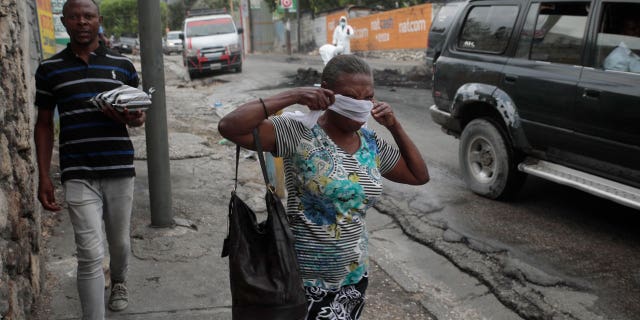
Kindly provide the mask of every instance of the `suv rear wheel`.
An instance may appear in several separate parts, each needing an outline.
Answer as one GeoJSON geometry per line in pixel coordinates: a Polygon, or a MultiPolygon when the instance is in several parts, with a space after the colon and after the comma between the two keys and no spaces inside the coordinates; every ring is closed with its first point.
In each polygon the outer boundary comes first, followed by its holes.
{"type": "Polygon", "coordinates": [[[526,174],[517,170],[517,158],[505,133],[493,120],[486,118],[480,118],[472,121],[465,127],[460,138],[459,153],[459,163],[467,186],[475,193],[491,199],[507,199],[513,196],[523,184],[526,174]]]}

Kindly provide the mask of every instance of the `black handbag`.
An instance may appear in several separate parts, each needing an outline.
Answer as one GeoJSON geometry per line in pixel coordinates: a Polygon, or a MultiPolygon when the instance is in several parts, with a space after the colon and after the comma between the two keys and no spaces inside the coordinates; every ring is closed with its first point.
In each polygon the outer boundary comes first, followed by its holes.
{"type": "Polygon", "coordinates": [[[229,256],[229,266],[232,301],[232,319],[237,320],[249,319],[274,320],[290,320],[305,319],[307,311],[307,303],[298,265],[294,244],[294,238],[286,219],[286,212],[280,200],[275,193],[273,186],[269,183],[261,144],[256,130],[253,131],[258,156],[267,189],[265,198],[268,215],[266,220],[258,223],[254,211],[236,194],[240,146],[236,147],[236,161],[235,184],[229,206],[229,230],[223,246],[222,257],[229,256]]]}

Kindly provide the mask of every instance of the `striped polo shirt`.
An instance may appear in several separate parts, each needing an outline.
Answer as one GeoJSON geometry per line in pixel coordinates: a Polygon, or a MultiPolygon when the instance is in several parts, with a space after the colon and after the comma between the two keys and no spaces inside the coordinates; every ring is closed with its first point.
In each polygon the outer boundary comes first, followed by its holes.
{"type": "Polygon", "coordinates": [[[101,45],[90,55],[88,64],[74,54],[70,46],[40,64],[35,75],[37,88],[35,104],[37,108],[53,110],[57,108],[60,118],[60,127],[59,140],[61,176],[62,183],[70,179],[97,179],[115,177],[131,177],[136,175],[133,163],[134,150],[125,124],[112,120],[87,101],[100,92],[111,90],[125,84],[135,87],[139,86],[139,77],[130,59],[112,52],[101,45]]]}
{"type": "Polygon", "coordinates": [[[373,131],[363,128],[356,132],[360,138],[360,146],[355,153],[349,154],[336,145],[317,123],[312,129],[306,127],[299,121],[283,116],[270,117],[274,126],[276,138],[276,150],[273,155],[284,157],[287,194],[287,211],[290,227],[296,239],[295,245],[300,272],[305,286],[333,290],[344,286],[358,283],[368,272],[368,236],[365,221],[366,210],[373,206],[382,193],[382,175],[392,170],[400,158],[399,150],[376,135],[373,131]]]}

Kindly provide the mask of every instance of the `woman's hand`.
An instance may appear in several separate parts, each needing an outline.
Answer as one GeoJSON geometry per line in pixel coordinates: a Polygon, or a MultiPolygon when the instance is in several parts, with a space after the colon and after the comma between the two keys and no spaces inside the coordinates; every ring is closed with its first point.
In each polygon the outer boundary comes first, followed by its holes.
{"type": "Polygon", "coordinates": [[[325,110],[335,102],[335,97],[333,91],[327,89],[316,87],[303,87],[295,89],[298,96],[298,100],[297,103],[303,105],[307,106],[311,110],[325,110]]]}
{"type": "Polygon", "coordinates": [[[421,154],[400,123],[395,116],[390,105],[384,102],[374,101],[374,106],[372,110],[372,115],[377,122],[387,128],[393,137],[400,152],[401,157],[392,170],[382,176],[394,182],[416,185],[421,185],[427,183],[430,179],[427,167],[421,154]]]}
{"type": "Polygon", "coordinates": [[[386,128],[390,128],[396,125],[397,120],[390,105],[385,102],[373,101],[374,105],[373,109],[372,109],[371,113],[374,119],[380,124],[386,127],[386,128]]]}

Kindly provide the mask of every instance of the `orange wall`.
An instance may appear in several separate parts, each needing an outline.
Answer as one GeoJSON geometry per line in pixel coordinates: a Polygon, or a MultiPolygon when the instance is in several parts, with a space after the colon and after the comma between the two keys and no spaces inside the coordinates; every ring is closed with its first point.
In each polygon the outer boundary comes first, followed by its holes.
{"type": "MultiPolygon", "coordinates": [[[[355,34],[351,39],[351,51],[358,51],[386,50],[395,49],[417,49],[426,48],[428,33],[431,25],[432,9],[432,4],[425,4],[416,6],[388,11],[371,15],[364,17],[350,18],[347,23],[352,26],[355,34]]],[[[340,12],[327,15],[326,19],[327,27],[327,43],[331,43],[334,30],[341,15],[346,15],[346,13],[340,12]]]]}

